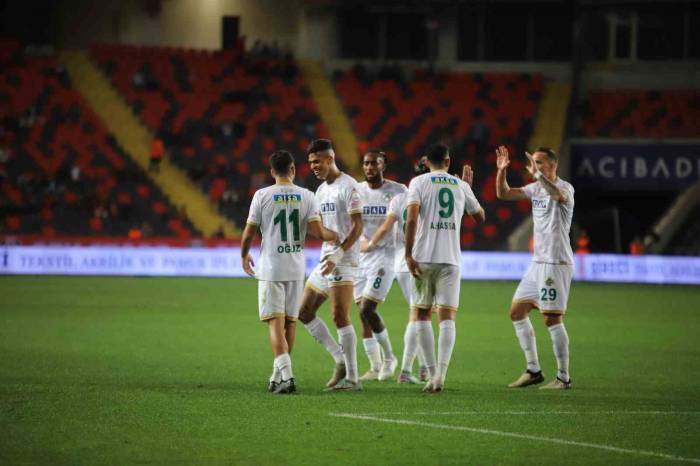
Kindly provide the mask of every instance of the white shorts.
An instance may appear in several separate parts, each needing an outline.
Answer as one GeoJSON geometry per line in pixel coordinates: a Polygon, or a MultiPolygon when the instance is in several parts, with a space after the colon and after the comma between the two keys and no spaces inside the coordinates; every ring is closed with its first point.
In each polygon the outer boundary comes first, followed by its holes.
{"type": "Polygon", "coordinates": [[[420,280],[412,276],[411,283],[411,305],[418,308],[427,309],[431,308],[434,304],[438,306],[450,309],[457,310],[459,302],[461,280],[459,266],[448,264],[418,263],[422,272],[420,280]]]}
{"type": "Polygon", "coordinates": [[[540,309],[540,312],[547,313],[563,314],[566,310],[573,272],[573,265],[559,265],[533,262],[530,266],[520,282],[513,296],[513,303],[527,302],[540,309]]]}
{"type": "Polygon", "coordinates": [[[395,276],[393,268],[393,260],[383,263],[380,261],[367,267],[360,267],[358,271],[358,275],[354,283],[354,301],[359,302],[363,297],[378,303],[384,302],[389,292],[395,276]]]}
{"type": "Polygon", "coordinates": [[[340,265],[335,267],[336,268],[324,277],[321,273],[321,263],[319,263],[313,270],[307,280],[306,286],[325,296],[328,296],[329,290],[330,287],[342,285],[353,285],[357,274],[357,267],[340,265]]]}
{"type": "Polygon", "coordinates": [[[291,281],[266,281],[260,280],[258,283],[258,299],[260,320],[265,321],[277,317],[284,317],[288,320],[296,321],[298,317],[303,293],[303,280],[291,281]]]}
{"type": "Polygon", "coordinates": [[[395,274],[396,281],[397,281],[407,303],[410,304],[411,300],[411,276],[410,272],[399,272],[395,274]]]}

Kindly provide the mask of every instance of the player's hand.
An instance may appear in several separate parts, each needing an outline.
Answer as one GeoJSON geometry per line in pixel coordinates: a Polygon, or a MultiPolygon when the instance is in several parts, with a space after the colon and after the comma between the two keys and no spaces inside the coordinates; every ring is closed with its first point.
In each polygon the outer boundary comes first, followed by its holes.
{"type": "Polygon", "coordinates": [[[411,257],[407,256],[405,259],[410,272],[415,278],[419,279],[422,273],[422,270],[421,270],[417,261],[411,257]]]}
{"type": "Polygon", "coordinates": [[[510,162],[508,149],[504,146],[499,146],[496,151],[497,158],[496,162],[498,170],[504,170],[509,166],[510,162]]]}
{"type": "Polygon", "coordinates": [[[336,249],[322,257],[321,262],[322,266],[321,270],[321,274],[325,276],[334,270],[337,264],[339,263],[343,256],[345,251],[341,247],[337,247],[336,249]]]}
{"type": "Polygon", "coordinates": [[[466,164],[463,167],[462,176],[462,180],[471,186],[473,181],[473,171],[470,165],[466,164]]]}
{"type": "Polygon", "coordinates": [[[525,152],[527,159],[528,157],[529,164],[526,168],[529,173],[534,177],[535,175],[538,171],[535,161],[533,157],[529,152],[525,152]]]}
{"type": "Polygon", "coordinates": [[[321,261],[322,268],[321,266],[321,273],[324,277],[325,276],[329,274],[335,269],[336,265],[335,263],[326,259],[325,259],[321,261]]]}
{"type": "Polygon", "coordinates": [[[241,260],[242,262],[242,268],[249,276],[254,277],[256,272],[252,269],[255,265],[252,256],[249,254],[244,257],[243,256],[241,260]]]}

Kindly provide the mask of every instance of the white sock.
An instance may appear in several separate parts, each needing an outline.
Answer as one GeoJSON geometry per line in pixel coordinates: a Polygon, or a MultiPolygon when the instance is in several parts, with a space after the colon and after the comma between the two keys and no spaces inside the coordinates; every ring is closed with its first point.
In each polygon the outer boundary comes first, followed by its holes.
{"type": "Polygon", "coordinates": [[[426,360],[423,352],[421,348],[419,347],[418,346],[416,354],[419,361],[419,366],[422,367],[427,367],[426,360]]]}
{"type": "Polygon", "coordinates": [[[382,361],[381,360],[381,352],[379,344],[375,338],[363,338],[363,345],[371,366],[371,370],[377,372],[380,370],[382,361]]]}
{"type": "Polygon", "coordinates": [[[411,372],[414,359],[418,350],[418,345],[414,321],[409,321],[406,327],[404,338],[404,349],[401,370],[407,372],[411,372]]]}
{"type": "Polygon", "coordinates": [[[524,319],[519,321],[513,321],[515,332],[525,356],[528,370],[535,373],[541,371],[539,363],[534,329],[528,316],[524,319]]]}
{"type": "Polygon", "coordinates": [[[337,364],[343,362],[343,354],[341,348],[334,339],[324,321],[317,317],[305,325],[305,327],[316,341],[324,346],[334,359],[337,364]]]}
{"type": "Polygon", "coordinates": [[[422,351],[426,360],[426,367],[427,367],[431,377],[435,374],[436,370],[435,348],[435,344],[431,321],[417,321],[414,323],[415,327],[418,344],[422,351]]]}
{"type": "Polygon", "coordinates": [[[438,341],[438,365],[440,380],[444,382],[450,362],[456,339],[456,329],[454,320],[444,320],[440,322],[440,329],[438,341]]]}
{"type": "Polygon", "coordinates": [[[563,323],[548,327],[552,340],[553,350],[557,361],[558,371],[558,377],[565,382],[568,382],[570,378],[569,373],[569,338],[563,323]]]}
{"type": "Polygon", "coordinates": [[[347,327],[338,328],[338,336],[342,350],[342,352],[346,366],[346,378],[352,382],[358,382],[357,359],[356,349],[357,339],[354,327],[351,325],[345,326],[347,327]]]}
{"type": "Polygon", "coordinates": [[[269,381],[278,383],[282,380],[282,376],[280,372],[277,367],[276,360],[275,358],[273,361],[273,371],[271,376],[270,377],[269,381]]]}
{"type": "Polygon", "coordinates": [[[275,366],[281,374],[282,380],[286,381],[293,378],[291,359],[288,353],[283,353],[285,354],[280,355],[275,358],[275,366]]]}
{"type": "Polygon", "coordinates": [[[384,353],[384,360],[391,360],[395,357],[393,353],[392,348],[389,337],[388,330],[385,328],[382,332],[378,333],[373,333],[376,340],[381,346],[384,353]]]}

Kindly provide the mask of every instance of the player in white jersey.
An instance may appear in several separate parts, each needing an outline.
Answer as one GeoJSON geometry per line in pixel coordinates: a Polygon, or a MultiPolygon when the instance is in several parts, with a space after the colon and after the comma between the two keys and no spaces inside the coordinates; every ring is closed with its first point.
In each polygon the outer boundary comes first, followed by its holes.
{"type": "MultiPolygon", "coordinates": [[[[359,380],[387,380],[392,377],[398,362],[393,352],[388,332],[377,310],[378,304],[384,301],[394,280],[395,242],[391,236],[372,244],[371,248],[362,251],[362,243],[361,248],[359,273],[354,285],[354,300],[358,304],[363,328],[363,344],[370,363],[370,368],[359,380]],[[382,362],[382,349],[384,357],[382,362]]],[[[363,157],[363,169],[366,181],[359,184],[359,190],[363,205],[363,235],[362,239],[366,242],[384,222],[387,216],[390,202],[394,197],[407,191],[405,185],[384,178],[383,174],[386,164],[386,154],[378,149],[370,149],[363,157]]]]}
{"type": "Polygon", "coordinates": [[[357,337],[349,315],[353,297],[353,284],[356,277],[359,258],[359,238],[362,232],[362,205],[358,191],[358,183],[351,177],[340,171],[335,163],[335,156],[331,142],[325,139],[318,139],[311,143],[307,152],[309,162],[312,170],[316,176],[324,181],[315,193],[320,207],[322,221],[325,227],[337,232],[339,236],[340,246],[324,243],[321,253],[321,261],[313,270],[306,283],[299,318],[313,337],[324,346],[334,359],[336,364],[333,376],[327,384],[328,390],[362,390],[358,375],[356,349],[357,337]],[[333,339],[324,321],[316,316],[318,309],[330,295],[332,318],[337,328],[340,345],[333,339]]]}
{"type": "Polygon", "coordinates": [[[427,155],[430,172],[416,177],[410,183],[408,195],[405,246],[405,259],[412,276],[411,304],[416,316],[416,333],[419,344],[424,354],[431,378],[424,388],[425,392],[440,392],[443,387],[455,341],[455,324],[456,312],[459,304],[461,252],[460,247],[460,232],[463,213],[470,215],[478,222],[485,221],[485,213],[472,191],[473,172],[468,165],[464,166],[462,179],[447,173],[450,163],[449,151],[446,146],[439,144],[430,148],[427,155]],[[434,339],[431,323],[431,309],[435,304],[440,324],[436,367],[434,339]]]}
{"type": "Polygon", "coordinates": [[[270,156],[271,173],[275,180],[275,184],[257,191],[253,197],[241,244],[242,265],[245,272],[259,280],[258,291],[260,320],[268,323],[270,340],[275,357],[268,390],[276,394],[292,393],[296,390],[290,357],[295,337],[295,326],[302,294],[305,271],[304,243],[307,231],[314,237],[333,242],[337,240],[337,234],[322,227],[318,205],[313,193],[293,184],[295,169],[293,157],[288,151],[277,151],[270,156]],[[262,239],[259,262],[256,269],[249,251],[258,227],[262,234],[262,239]]]}
{"type": "Polygon", "coordinates": [[[517,380],[510,384],[511,388],[524,387],[543,382],[544,378],[539,364],[534,330],[528,316],[532,308],[539,308],[551,336],[558,369],[557,377],[542,389],[571,389],[569,370],[569,338],[563,323],[563,316],[566,310],[573,270],[573,254],[569,238],[574,206],[574,187],[557,176],[557,154],[549,148],[538,148],[532,155],[526,153],[529,160],[528,170],[536,181],[519,188],[511,188],[506,181],[506,171],[510,162],[507,148],[500,146],[497,150],[497,198],[504,200],[531,200],[534,229],[534,250],[533,261],[515,292],[510,310],[510,317],[514,325],[516,334],[526,358],[527,369],[517,380]]]}
{"type": "MultiPolygon", "coordinates": [[[[407,191],[394,196],[391,201],[385,222],[377,229],[368,242],[361,244],[361,251],[371,250],[375,245],[380,243],[385,236],[391,232],[394,239],[395,249],[394,267],[396,282],[397,280],[410,310],[410,287],[411,275],[405,261],[405,241],[404,236],[407,211],[407,191]]],[[[410,383],[414,384],[428,381],[429,377],[423,354],[417,344],[415,329],[415,322],[409,310],[409,320],[404,335],[404,348],[401,368],[401,372],[398,378],[398,383],[410,383]],[[419,377],[415,377],[412,373],[413,360],[418,356],[420,365],[419,377]]],[[[417,176],[430,171],[425,164],[427,159],[424,155],[415,168],[417,176]]]]}

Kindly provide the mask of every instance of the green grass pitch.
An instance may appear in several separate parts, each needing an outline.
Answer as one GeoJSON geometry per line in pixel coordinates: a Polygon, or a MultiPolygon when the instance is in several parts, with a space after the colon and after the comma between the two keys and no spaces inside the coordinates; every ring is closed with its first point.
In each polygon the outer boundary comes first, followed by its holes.
{"type": "MultiPolygon", "coordinates": [[[[514,282],[463,282],[456,345],[445,391],[437,395],[422,394],[418,386],[400,386],[393,382],[366,383],[364,393],[324,393],[320,390],[332,371],[332,360],[300,325],[292,359],[300,393],[290,396],[272,396],[265,391],[272,364],[266,326],[257,320],[256,283],[253,279],[198,279],[2,277],[0,287],[0,464],[255,464],[259,465],[458,464],[675,464],[700,462],[700,293],[699,287],[573,284],[566,323],[570,335],[573,390],[549,392],[532,389],[510,390],[504,387],[524,369],[524,360],[507,315],[514,282]]],[[[396,286],[381,309],[397,353],[402,351],[407,309],[396,286]]],[[[539,315],[533,314],[541,361],[548,381],[556,374],[549,335],[539,315]]],[[[363,372],[368,365],[360,342],[358,358],[363,372]]],[[[330,325],[327,304],[320,313],[330,325]]]]}

